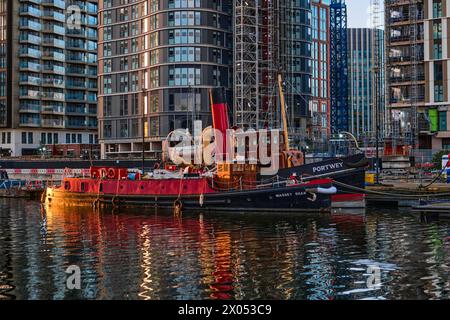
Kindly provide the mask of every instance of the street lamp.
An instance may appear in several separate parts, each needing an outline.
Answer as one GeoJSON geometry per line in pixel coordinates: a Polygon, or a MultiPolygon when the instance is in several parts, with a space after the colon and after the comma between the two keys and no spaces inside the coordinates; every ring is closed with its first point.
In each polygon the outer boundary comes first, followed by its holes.
{"type": "Polygon", "coordinates": [[[356,149],[359,151],[361,151],[360,147],[359,146],[358,140],[356,138],[352,133],[344,131],[343,131],[339,133],[339,138],[343,139],[345,134],[346,135],[347,135],[351,137],[355,144],[356,149]]]}

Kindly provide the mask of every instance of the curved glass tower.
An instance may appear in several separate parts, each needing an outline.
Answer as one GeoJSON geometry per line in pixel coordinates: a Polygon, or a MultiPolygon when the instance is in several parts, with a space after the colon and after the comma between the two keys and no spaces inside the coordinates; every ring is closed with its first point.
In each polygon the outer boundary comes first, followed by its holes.
{"type": "Polygon", "coordinates": [[[232,0],[213,1],[207,0],[152,0],[136,1],[104,0],[99,2],[99,103],[100,141],[102,145],[102,156],[108,158],[138,157],[142,152],[144,132],[146,156],[150,158],[158,158],[162,150],[162,142],[172,130],[180,128],[192,128],[193,120],[202,119],[205,127],[211,122],[209,104],[208,89],[214,87],[224,87],[230,90],[232,59],[232,0]]]}

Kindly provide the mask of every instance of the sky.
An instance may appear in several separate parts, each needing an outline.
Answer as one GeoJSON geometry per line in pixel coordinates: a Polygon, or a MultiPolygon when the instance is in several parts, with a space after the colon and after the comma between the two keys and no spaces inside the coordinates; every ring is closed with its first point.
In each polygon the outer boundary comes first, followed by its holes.
{"type": "Polygon", "coordinates": [[[370,22],[370,13],[369,15],[370,0],[346,0],[348,8],[348,26],[351,28],[364,27],[368,27],[368,22],[370,22]]]}

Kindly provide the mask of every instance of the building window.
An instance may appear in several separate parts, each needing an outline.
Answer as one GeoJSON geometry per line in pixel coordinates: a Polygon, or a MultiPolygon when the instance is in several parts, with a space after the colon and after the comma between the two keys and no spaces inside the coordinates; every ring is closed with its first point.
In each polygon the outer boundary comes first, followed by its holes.
{"type": "Polygon", "coordinates": [[[433,53],[434,59],[439,60],[437,59],[442,59],[442,45],[441,41],[436,41],[433,46],[433,53]]]}
{"type": "Polygon", "coordinates": [[[127,116],[128,114],[128,97],[129,96],[123,95],[121,96],[120,97],[120,116],[127,116]]]}
{"type": "Polygon", "coordinates": [[[112,115],[112,97],[103,97],[103,114],[106,118],[107,117],[112,115]]]}
{"type": "Polygon", "coordinates": [[[440,21],[434,21],[433,24],[433,36],[434,40],[442,40],[442,22],[440,21]]]}
{"type": "Polygon", "coordinates": [[[442,17],[442,0],[433,0],[433,18],[438,18],[442,17]]]}
{"type": "Polygon", "coordinates": [[[111,138],[112,136],[112,126],[110,121],[105,121],[103,129],[103,132],[104,138],[111,138]]]}
{"type": "Polygon", "coordinates": [[[449,138],[445,138],[443,139],[442,140],[442,149],[445,150],[450,150],[450,140],[449,138]]]}
{"type": "Polygon", "coordinates": [[[26,132],[22,132],[21,136],[22,134],[22,144],[26,144],[27,142],[27,134],[26,132]]]}
{"type": "Polygon", "coordinates": [[[120,120],[120,137],[123,138],[128,138],[128,120],[120,120]]]}
{"type": "Polygon", "coordinates": [[[438,115],[439,119],[439,131],[447,131],[447,111],[440,111],[438,115]]]}
{"type": "Polygon", "coordinates": [[[434,92],[435,102],[443,102],[444,100],[444,94],[443,85],[441,84],[437,84],[435,85],[434,86],[434,92]]]}

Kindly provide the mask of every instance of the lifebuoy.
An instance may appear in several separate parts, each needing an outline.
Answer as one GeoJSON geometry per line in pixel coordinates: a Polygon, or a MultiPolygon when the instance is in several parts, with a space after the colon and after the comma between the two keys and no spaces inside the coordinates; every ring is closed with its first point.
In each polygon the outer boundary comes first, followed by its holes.
{"type": "Polygon", "coordinates": [[[116,179],[116,170],[113,169],[113,168],[109,168],[111,169],[108,169],[108,178],[111,179],[116,179]]]}
{"type": "Polygon", "coordinates": [[[119,197],[118,196],[114,196],[112,200],[112,204],[115,206],[118,206],[120,203],[119,197]]]}
{"type": "Polygon", "coordinates": [[[317,194],[315,193],[311,193],[309,194],[313,197],[311,198],[307,197],[309,198],[306,199],[312,202],[315,202],[317,199],[317,194]]]}

